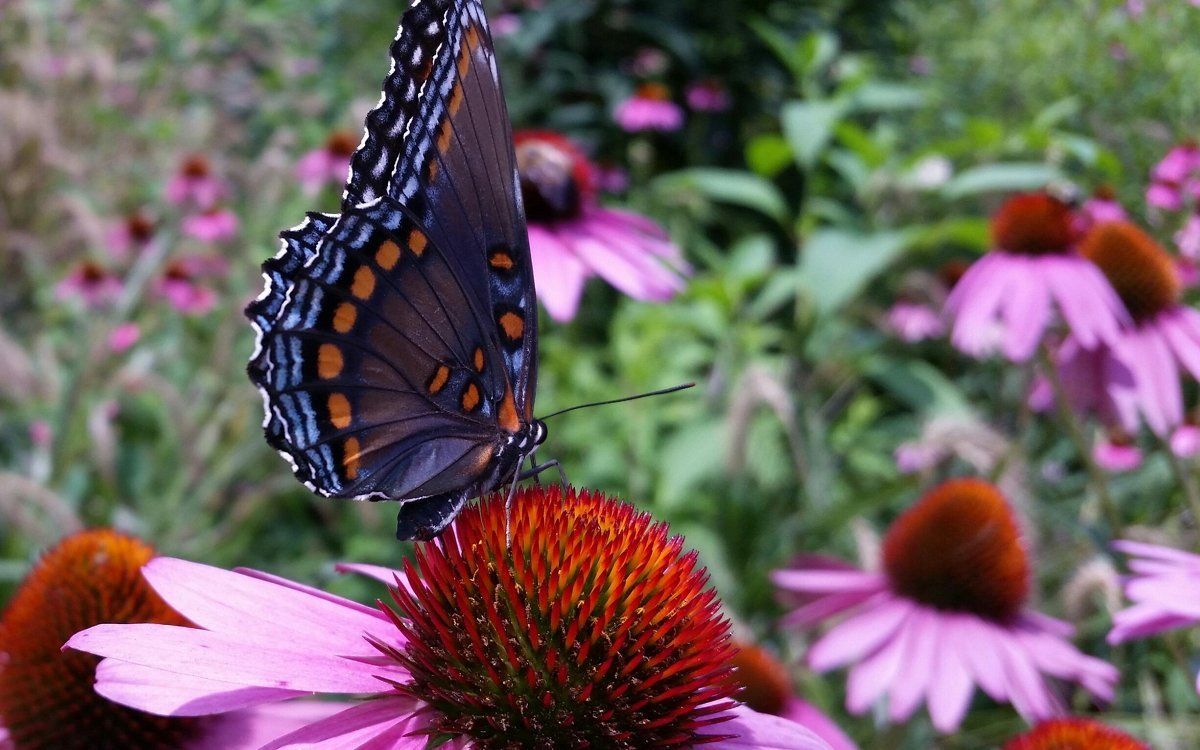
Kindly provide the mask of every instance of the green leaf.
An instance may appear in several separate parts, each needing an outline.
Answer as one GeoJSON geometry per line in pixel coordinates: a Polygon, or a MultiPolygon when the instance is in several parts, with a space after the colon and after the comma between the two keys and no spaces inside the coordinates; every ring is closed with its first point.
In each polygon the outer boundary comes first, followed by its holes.
{"type": "Polygon", "coordinates": [[[814,167],[831,139],[837,124],[845,112],[844,103],[832,100],[822,101],[793,101],[785,105],[782,114],[782,123],[784,135],[791,147],[797,163],[805,170],[810,170],[814,167]]]}
{"type": "Polygon", "coordinates": [[[756,175],[738,170],[711,168],[693,168],[665,175],[657,179],[654,187],[670,191],[693,191],[712,201],[739,205],[759,211],[781,222],[785,221],[788,213],[788,207],[781,192],[770,182],[756,175]]]}
{"type": "Polygon", "coordinates": [[[850,95],[851,103],[856,111],[875,113],[899,111],[920,108],[926,104],[927,96],[924,90],[915,86],[891,82],[869,81],[856,88],[850,95]]]}
{"type": "Polygon", "coordinates": [[[773,177],[785,169],[792,161],[792,151],[788,143],[780,134],[764,134],[751,139],[746,148],[746,161],[752,171],[764,177],[773,177]]]}
{"type": "Polygon", "coordinates": [[[870,235],[835,229],[822,229],[813,233],[803,247],[799,275],[801,286],[809,295],[819,313],[827,314],[835,311],[858,295],[866,285],[896,259],[909,241],[910,231],[882,231],[870,235]]]}
{"type": "Polygon", "coordinates": [[[943,187],[943,195],[950,200],[991,192],[1006,192],[1038,189],[1061,177],[1057,169],[1043,163],[1029,162],[1016,162],[983,165],[968,169],[960,173],[943,187]]]}
{"type": "Polygon", "coordinates": [[[920,360],[902,360],[880,357],[868,363],[865,369],[866,375],[899,400],[918,412],[935,413],[965,413],[969,411],[969,407],[958,387],[933,365],[920,360]]]}

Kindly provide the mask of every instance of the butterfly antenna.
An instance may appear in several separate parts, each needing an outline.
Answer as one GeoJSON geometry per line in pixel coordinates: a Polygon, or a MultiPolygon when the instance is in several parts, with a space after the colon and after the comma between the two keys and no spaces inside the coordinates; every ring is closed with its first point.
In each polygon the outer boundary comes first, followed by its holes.
{"type": "Polygon", "coordinates": [[[574,406],[540,417],[543,421],[566,413],[586,408],[622,403],[655,396],[665,395],[695,387],[696,383],[690,382],[667,388],[616,399],[589,403],[574,406]]]}

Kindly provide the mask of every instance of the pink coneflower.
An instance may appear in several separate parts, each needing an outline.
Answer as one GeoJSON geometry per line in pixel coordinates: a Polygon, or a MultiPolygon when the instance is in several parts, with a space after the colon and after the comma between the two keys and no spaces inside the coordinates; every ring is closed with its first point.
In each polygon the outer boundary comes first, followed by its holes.
{"type": "Polygon", "coordinates": [[[216,305],[217,296],[215,291],[202,283],[202,279],[214,275],[208,259],[200,257],[188,257],[170,261],[152,287],[154,292],[165,300],[179,312],[189,315],[202,315],[211,311],[216,305]]]}
{"type": "Polygon", "coordinates": [[[731,105],[731,100],[727,89],[718,81],[711,79],[707,79],[691,83],[684,94],[689,107],[694,111],[707,112],[722,112],[728,110],[731,105]]]}
{"type": "Polygon", "coordinates": [[[940,314],[930,306],[919,303],[901,301],[894,304],[887,313],[887,324],[897,337],[908,343],[915,343],[939,337],[945,333],[945,324],[940,314]]]}
{"type": "Polygon", "coordinates": [[[739,687],[738,698],[748,707],[760,713],[780,716],[803,726],[829,744],[831,750],[858,750],[856,745],[832,720],[813,705],[795,695],[787,669],[769,652],[760,646],[739,642],[733,661],[735,668],[735,678],[739,687]]]}
{"type": "Polygon", "coordinates": [[[1030,731],[1014,738],[1004,745],[1003,750],[1151,750],[1150,746],[1124,733],[1091,719],[1081,718],[1061,718],[1041,722],[1030,731]]]}
{"type": "Polygon", "coordinates": [[[301,157],[296,165],[296,175],[304,191],[311,195],[317,193],[327,185],[340,186],[346,181],[351,158],[358,145],[358,138],[354,133],[347,131],[336,131],[330,135],[322,147],[308,152],[301,157]]]}
{"type": "Polygon", "coordinates": [[[1095,443],[1092,450],[1093,459],[1100,468],[1112,473],[1124,473],[1133,471],[1140,467],[1144,459],[1143,452],[1126,433],[1118,431],[1107,435],[1095,443]]]}
{"type": "Polygon", "coordinates": [[[1126,432],[1137,433],[1139,413],[1155,433],[1164,437],[1183,422],[1183,400],[1180,382],[1181,369],[1200,378],[1200,312],[1180,303],[1181,288],[1176,267],[1171,256],[1143,231],[1128,222],[1113,222],[1096,226],[1081,244],[1081,252],[1103,272],[1133,318],[1134,327],[1121,331],[1094,355],[1100,360],[1095,370],[1114,411],[1126,432]]]}
{"type": "Polygon", "coordinates": [[[560,134],[542,130],[526,130],[515,133],[516,154],[529,230],[529,237],[539,298],[554,319],[566,322],[575,316],[587,277],[597,274],[622,292],[642,301],[665,301],[684,288],[688,268],[680,252],[659,225],[637,214],[603,207],[596,202],[595,169],[577,145],[560,134]]]}
{"type": "Polygon", "coordinates": [[[1175,242],[1182,256],[1188,260],[1194,262],[1200,260],[1200,212],[1188,217],[1184,224],[1174,237],[1175,242]]]}
{"type": "Polygon", "coordinates": [[[178,170],[167,182],[164,194],[169,202],[174,205],[190,204],[203,210],[211,208],[226,194],[225,183],[214,175],[210,162],[204,155],[194,154],[187,157],[182,161],[178,170]]]}
{"type": "Polygon", "coordinates": [[[1069,642],[1072,626],[1026,608],[1030,584],[1030,566],[1015,516],[997,488],[981,479],[952,480],[935,488],[895,521],[885,537],[882,573],[814,565],[778,571],[772,577],[783,591],[808,597],[785,621],[809,627],[843,613],[849,613],[810,648],[807,659],[811,667],[822,672],[854,663],[849,675],[847,706],[854,713],[864,713],[880,697],[888,695],[888,717],[893,721],[904,721],[925,701],[937,730],[952,733],[963,719],[976,684],[997,702],[1010,702],[1023,717],[1034,720],[1060,714],[1066,708],[1062,696],[1047,683],[1046,676],[1080,684],[1101,700],[1110,700],[1119,673],[1111,665],[1078,652],[1069,642]]]}
{"type": "Polygon", "coordinates": [[[1172,432],[1168,442],[1169,448],[1175,456],[1182,458],[1192,458],[1200,453],[1200,426],[1186,423],[1172,432]]]}
{"type": "Polygon", "coordinates": [[[129,322],[125,322],[114,327],[107,337],[107,345],[111,352],[119,354],[123,353],[132,347],[140,338],[140,327],[135,323],[129,322]]]}
{"type": "Polygon", "coordinates": [[[12,598],[0,623],[0,652],[4,657],[0,675],[0,732],[15,750],[49,750],[63,748],[173,750],[253,748],[333,712],[328,706],[303,702],[284,711],[247,709],[208,719],[162,718],[107,701],[92,690],[99,658],[76,651],[62,651],[62,644],[77,631],[101,623],[160,623],[135,627],[186,629],[187,621],[172,609],[144,582],[139,569],[153,557],[153,550],[134,538],[106,530],[90,530],[70,536],[43,557],[12,598]]]}
{"type": "MultiPolygon", "coordinates": [[[[1200,624],[1200,555],[1151,544],[1126,540],[1114,542],[1113,548],[1129,556],[1128,564],[1132,575],[1124,581],[1125,596],[1133,603],[1129,607],[1116,613],[1113,618],[1113,627],[1108,636],[1108,642],[1114,645],[1159,634],[1166,631],[1200,624]]],[[[1200,693],[1200,678],[1196,687],[1200,693]]]]}
{"type": "Polygon", "coordinates": [[[121,280],[104,266],[92,261],[83,261],[77,265],[55,286],[55,296],[63,302],[78,301],[85,307],[95,309],[111,304],[120,296],[123,286],[121,280]]]}
{"type": "Polygon", "coordinates": [[[1101,186],[1095,190],[1092,196],[1083,203],[1076,215],[1076,227],[1078,236],[1082,236],[1095,225],[1102,223],[1127,220],[1128,215],[1122,204],[1118,201],[1114,190],[1108,186],[1101,186]]]}
{"type": "Polygon", "coordinates": [[[633,95],[619,104],[614,114],[614,119],[621,128],[628,132],[656,131],[665,132],[677,131],[682,127],[684,120],[683,110],[670,99],[670,91],[661,84],[648,83],[640,85],[633,95]]]}
{"type": "Polygon", "coordinates": [[[1191,142],[1178,145],[1171,149],[1153,169],[1151,183],[1147,190],[1146,201],[1151,206],[1170,211],[1179,211],[1200,199],[1200,145],[1191,142]]]}
{"type": "Polygon", "coordinates": [[[757,713],[734,702],[729,624],[719,613],[721,604],[681,539],[630,506],[596,494],[552,487],[521,491],[507,514],[504,494],[492,495],[461,514],[439,540],[418,544],[416,558],[391,590],[392,604],[373,609],[261,573],[236,573],[178,560],[154,560],[143,571],[162,598],[200,628],[103,624],[75,635],[69,646],[106,657],[98,672],[97,691],[125,704],[165,715],[218,713],[310,693],[337,693],[373,698],[270,744],[265,750],[369,747],[381,750],[421,747],[431,735],[457,748],[600,747],[687,748],[713,740],[712,748],[827,749],[827,745],[793,722],[757,713]]]}
{"type": "Polygon", "coordinates": [[[184,234],[205,243],[217,243],[227,241],[236,237],[239,226],[239,219],[234,212],[226,208],[214,206],[203,212],[191,215],[183,219],[181,227],[184,234]]]}
{"type": "Polygon", "coordinates": [[[109,227],[106,237],[106,245],[110,256],[116,260],[124,260],[128,258],[131,252],[138,252],[145,248],[154,237],[157,230],[156,222],[145,212],[139,210],[128,214],[120,220],[109,227]]]}
{"type": "Polygon", "coordinates": [[[951,340],[957,348],[976,357],[991,354],[998,337],[1003,354],[1015,363],[1030,359],[1050,325],[1055,304],[1071,330],[1087,349],[1115,338],[1128,317],[1120,300],[1097,268],[1075,252],[1075,221],[1069,206],[1046,193],[1028,193],[1009,198],[991,220],[994,248],[973,264],[951,292],[945,308],[954,317],[951,340]]]}

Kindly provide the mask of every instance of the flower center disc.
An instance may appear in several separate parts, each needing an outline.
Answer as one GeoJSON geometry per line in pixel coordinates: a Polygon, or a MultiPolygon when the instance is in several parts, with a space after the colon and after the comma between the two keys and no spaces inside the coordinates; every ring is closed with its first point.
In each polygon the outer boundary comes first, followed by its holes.
{"type": "Polygon", "coordinates": [[[152,549],[133,538],[103,529],[74,535],[44,556],[13,598],[0,624],[0,723],[6,727],[19,750],[144,748],[148,750],[171,750],[182,747],[199,732],[206,720],[159,717],[120,706],[98,695],[92,688],[98,657],[76,651],[60,651],[62,644],[78,631],[100,623],[154,623],[184,625],[188,623],[165,604],[144,580],[139,569],[154,556],[152,549]]]}
{"type": "Polygon", "coordinates": [[[526,215],[531,223],[545,223],[576,218],[580,215],[584,204],[594,190],[591,166],[579,147],[564,136],[548,131],[518,131],[514,137],[517,164],[526,215]]]}
{"type": "Polygon", "coordinates": [[[938,609],[970,612],[994,620],[1005,621],[1019,613],[1028,595],[1029,565],[1017,524],[1003,496],[993,485],[978,479],[950,480],[932,490],[894,522],[884,541],[884,565],[893,588],[897,593],[938,609]]]}
{"type": "Polygon", "coordinates": [[[405,567],[412,594],[400,588],[392,592],[402,614],[392,618],[408,638],[404,651],[390,653],[411,671],[413,682],[400,688],[429,703],[437,712],[435,735],[467,736],[481,748],[687,748],[706,738],[700,730],[720,720],[737,688],[732,678],[730,628],[694,552],[684,554],[682,540],[629,505],[592,493],[552,487],[520,491],[512,502],[511,544],[506,541],[505,496],[496,493],[460,515],[453,529],[434,542],[417,545],[416,563],[405,567]]]}
{"type": "Polygon", "coordinates": [[[1043,722],[1029,732],[1010,741],[1004,746],[1004,750],[1149,750],[1149,746],[1121,732],[1089,719],[1068,718],[1047,721],[1043,722]]]}
{"type": "Polygon", "coordinates": [[[1136,321],[1146,320],[1177,304],[1182,289],[1177,271],[1169,254],[1141,229],[1127,222],[1108,222],[1094,227],[1084,239],[1081,246],[1081,253],[1099,266],[1136,321]]]}
{"type": "Polygon", "coordinates": [[[782,713],[791,694],[790,679],[784,666],[766,650],[756,645],[738,643],[738,653],[734,656],[737,682],[740,686],[739,699],[752,709],[761,713],[778,715],[782,713]]]}
{"type": "Polygon", "coordinates": [[[991,227],[994,243],[998,249],[1012,253],[1028,255],[1060,254],[1066,252],[1075,240],[1072,212],[1067,204],[1045,193],[1030,193],[1013,196],[1007,200],[992,218],[991,227]]]}

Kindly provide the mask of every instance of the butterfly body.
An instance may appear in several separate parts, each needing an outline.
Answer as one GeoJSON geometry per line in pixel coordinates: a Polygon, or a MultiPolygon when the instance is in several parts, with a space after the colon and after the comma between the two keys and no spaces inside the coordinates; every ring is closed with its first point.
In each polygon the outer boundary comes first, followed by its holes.
{"type": "Polygon", "coordinates": [[[282,234],[282,252],[264,264],[265,291],[246,311],[260,335],[248,371],[264,398],[266,439],[289,460],[298,479],[327,497],[401,501],[398,537],[426,539],[439,533],[471,498],[495,489],[516,475],[522,462],[545,438],[545,425],[533,417],[537,346],[536,296],[510,127],[486,22],[479,0],[422,0],[405,13],[380,104],[368,115],[365,138],[354,156],[340,215],[311,214],[303,224],[282,234]]]}

